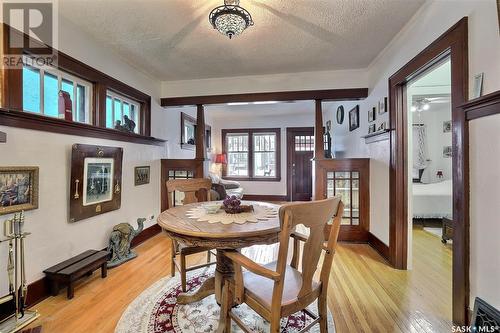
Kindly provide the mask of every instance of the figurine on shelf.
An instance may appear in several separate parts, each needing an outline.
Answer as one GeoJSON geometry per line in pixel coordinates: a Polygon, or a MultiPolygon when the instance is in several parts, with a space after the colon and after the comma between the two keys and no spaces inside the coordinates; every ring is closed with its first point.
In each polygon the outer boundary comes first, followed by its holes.
{"type": "Polygon", "coordinates": [[[116,120],[115,125],[115,129],[118,130],[125,132],[132,133],[134,133],[136,125],[137,124],[126,115],[123,116],[124,123],[123,126],[121,120],[116,120]]]}
{"type": "Polygon", "coordinates": [[[113,127],[117,130],[123,131],[123,126],[121,124],[121,120],[116,120],[115,125],[115,127],[113,127]]]}
{"type": "Polygon", "coordinates": [[[113,230],[110,236],[109,243],[107,250],[110,252],[111,258],[108,262],[107,266],[110,268],[117,266],[127,261],[137,257],[137,254],[130,249],[131,245],[132,239],[136,236],[142,231],[144,226],[145,218],[138,218],[137,221],[138,225],[138,229],[134,229],[129,223],[121,223],[113,227],[113,230]]]}
{"type": "Polygon", "coordinates": [[[123,127],[124,131],[131,132],[129,133],[134,133],[134,132],[136,125],[134,121],[130,119],[127,115],[124,115],[124,123],[123,127]]]}

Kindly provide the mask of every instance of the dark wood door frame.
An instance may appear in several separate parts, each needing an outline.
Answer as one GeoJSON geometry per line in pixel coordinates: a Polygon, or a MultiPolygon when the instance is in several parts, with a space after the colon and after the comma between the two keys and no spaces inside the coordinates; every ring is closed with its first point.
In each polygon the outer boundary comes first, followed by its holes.
{"type": "Polygon", "coordinates": [[[389,78],[389,93],[391,138],[390,157],[390,229],[389,242],[390,262],[398,269],[407,269],[408,227],[408,197],[407,193],[408,167],[407,159],[408,113],[406,106],[406,84],[413,78],[423,73],[447,56],[451,58],[451,70],[452,118],[453,130],[452,134],[453,150],[452,164],[453,168],[453,213],[454,225],[453,248],[453,281],[452,286],[453,302],[453,322],[460,325],[465,325],[468,320],[469,286],[469,185],[468,124],[465,117],[465,113],[460,107],[468,98],[468,19],[464,17],[414,58],[389,78]]]}
{"type": "Polygon", "coordinates": [[[294,144],[289,144],[295,132],[302,131],[310,131],[312,136],[314,133],[314,127],[286,127],[286,135],[287,157],[287,163],[286,161],[287,169],[287,200],[290,201],[292,200],[292,190],[293,192],[292,184],[292,180],[293,182],[292,176],[293,176],[291,171],[292,167],[292,155],[294,151],[294,144]]]}

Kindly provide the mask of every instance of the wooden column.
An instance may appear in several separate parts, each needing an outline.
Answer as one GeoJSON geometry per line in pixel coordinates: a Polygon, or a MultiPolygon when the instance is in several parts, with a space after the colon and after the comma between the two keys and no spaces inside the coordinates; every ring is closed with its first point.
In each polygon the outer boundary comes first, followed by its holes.
{"type": "Polygon", "coordinates": [[[205,133],[205,127],[204,110],[204,106],[201,104],[197,104],[197,116],[196,135],[195,139],[196,147],[196,155],[195,155],[197,160],[206,160],[205,133]]]}
{"type": "Polygon", "coordinates": [[[313,200],[319,200],[323,198],[325,190],[324,187],[324,182],[322,172],[320,165],[320,161],[324,159],[324,152],[323,125],[322,104],[322,100],[317,99],[315,102],[315,146],[313,162],[313,172],[312,176],[313,178],[312,182],[313,186],[313,200]]]}
{"type": "Polygon", "coordinates": [[[315,135],[315,151],[314,158],[315,160],[320,159],[324,159],[325,154],[324,153],[324,145],[323,141],[324,141],[323,125],[322,104],[322,100],[315,100],[315,131],[314,129],[315,135]]]}

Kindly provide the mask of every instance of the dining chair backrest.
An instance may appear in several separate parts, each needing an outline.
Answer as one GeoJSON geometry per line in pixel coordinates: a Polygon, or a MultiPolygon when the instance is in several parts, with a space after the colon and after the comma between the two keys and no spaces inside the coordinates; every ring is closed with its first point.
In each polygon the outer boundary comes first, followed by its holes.
{"type": "Polygon", "coordinates": [[[192,179],[176,179],[168,180],[166,184],[168,195],[168,199],[169,207],[175,206],[174,197],[174,192],[184,192],[184,197],[181,204],[187,204],[211,200],[211,189],[212,183],[210,179],[202,178],[194,178],[192,179]]]}
{"type": "Polygon", "coordinates": [[[343,204],[340,197],[336,196],[328,199],[309,202],[297,202],[285,204],[280,208],[279,215],[282,228],[280,236],[280,247],[278,256],[277,269],[277,273],[284,273],[288,254],[288,243],[290,236],[296,229],[299,224],[309,228],[309,235],[303,247],[302,262],[302,285],[298,297],[299,298],[308,294],[312,291],[312,287],[313,277],[318,267],[319,260],[323,249],[327,251],[323,262],[320,279],[322,283],[326,286],[336,244],[342,216],[343,212],[343,204]],[[324,234],[325,226],[334,218],[331,228],[329,239],[325,249],[324,242],[325,238],[324,234]]]}

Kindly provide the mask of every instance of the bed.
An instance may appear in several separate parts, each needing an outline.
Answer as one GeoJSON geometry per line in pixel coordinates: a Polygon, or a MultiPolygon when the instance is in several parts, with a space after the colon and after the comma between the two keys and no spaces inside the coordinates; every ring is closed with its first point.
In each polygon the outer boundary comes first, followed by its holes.
{"type": "Polygon", "coordinates": [[[425,184],[419,183],[413,183],[413,217],[419,219],[438,219],[447,218],[451,219],[452,215],[452,180],[446,180],[441,182],[425,184]]]}

